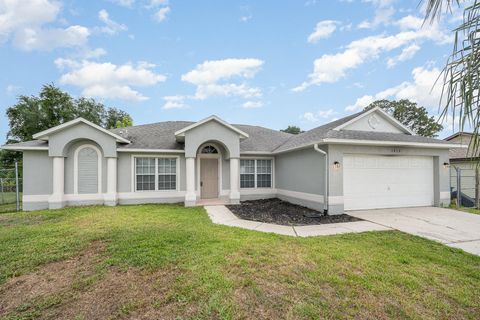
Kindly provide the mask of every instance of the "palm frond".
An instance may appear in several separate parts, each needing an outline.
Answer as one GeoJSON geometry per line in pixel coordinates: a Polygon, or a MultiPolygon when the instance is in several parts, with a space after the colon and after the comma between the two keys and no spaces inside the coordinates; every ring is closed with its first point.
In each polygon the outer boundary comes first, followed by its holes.
{"type": "MultiPolygon", "coordinates": [[[[425,21],[431,20],[429,21],[433,22],[436,18],[440,18],[442,12],[445,11],[449,12],[453,3],[460,4],[460,0],[427,0],[426,2],[425,15],[425,21]]],[[[420,5],[425,2],[421,1],[420,5]]]]}
{"type": "MultiPolygon", "coordinates": [[[[453,50],[442,73],[443,81],[442,101],[439,102],[442,109],[440,118],[443,120],[451,114],[453,117],[453,121],[458,123],[458,129],[463,132],[465,127],[471,127],[474,133],[470,147],[470,154],[476,154],[480,149],[480,142],[478,135],[480,132],[480,111],[479,107],[480,97],[480,77],[479,73],[480,61],[480,0],[473,0],[471,5],[466,7],[464,11],[462,24],[454,30],[455,34],[453,50]]],[[[450,4],[452,0],[430,0],[428,6],[427,15],[432,18],[438,13],[441,8],[440,2],[445,2],[450,4]]]]}

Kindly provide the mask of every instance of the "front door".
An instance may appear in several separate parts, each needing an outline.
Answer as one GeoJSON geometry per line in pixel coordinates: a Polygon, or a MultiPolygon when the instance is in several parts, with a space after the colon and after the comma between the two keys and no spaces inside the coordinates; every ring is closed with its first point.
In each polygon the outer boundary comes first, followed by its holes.
{"type": "Polygon", "coordinates": [[[201,198],[204,199],[218,198],[218,159],[202,158],[200,161],[200,180],[201,194],[201,198]]]}

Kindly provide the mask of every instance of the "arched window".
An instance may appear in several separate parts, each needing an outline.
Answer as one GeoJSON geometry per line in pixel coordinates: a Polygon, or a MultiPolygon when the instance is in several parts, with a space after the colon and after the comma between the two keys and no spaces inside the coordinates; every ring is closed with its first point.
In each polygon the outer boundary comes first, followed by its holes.
{"type": "Polygon", "coordinates": [[[204,147],[201,152],[203,154],[218,154],[218,151],[214,146],[208,145],[204,147]]]}
{"type": "Polygon", "coordinates": [[[74,194],[88,194],[101,193],[101,154],[99,149],[93,145],[82,145],[75,151],[74,160],[74,194]]]}

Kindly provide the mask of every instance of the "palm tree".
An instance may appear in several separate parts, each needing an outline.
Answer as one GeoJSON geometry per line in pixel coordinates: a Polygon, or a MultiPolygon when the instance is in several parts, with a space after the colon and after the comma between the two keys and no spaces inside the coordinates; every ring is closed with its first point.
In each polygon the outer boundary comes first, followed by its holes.
{"type": "Polygon", "coordinates": [[[476,154],[480,149],[478,135],[480,131],[480,111],[479,107],[480,81],[479,71],[480,61],[480,0],[461,1],[459,0],[427,0],[426,9],[425,21],[430,20],[431,22],[435,19],[439,17],[443,10],[450,11],[452,4],[458,5],[465,4],[463,16],[463,22],[454,30],[455,36],[453,51],[449,58],[443,71],[441,77],[443,77],[443,90],[442,99],[440,102],[441,114],[440,118],[444,120],[447,116],[451,114],[458,125],[458,129],[462,131],[467,126],[471,127],[474,133],[474,137],[470,146],[471,150],[471,154],[476,154]]]}

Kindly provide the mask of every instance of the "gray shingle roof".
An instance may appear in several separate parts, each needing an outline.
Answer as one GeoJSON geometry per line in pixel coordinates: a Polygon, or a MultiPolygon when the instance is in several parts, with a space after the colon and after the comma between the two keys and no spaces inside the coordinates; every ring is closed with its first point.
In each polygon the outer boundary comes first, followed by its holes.
{"type": "Polygon", "coordinates": [[[478,159],[480,156],[480,150],[478,150],[475,154],[472,149],[465,146],[462,148],[454,148],[450,149],[450,159],[453,160],[465,160],[478,159]]]}
{"type": "Polygon", "coordinates": [[[48,142],[40,140],[31,140],[29,141],[21,142],[13,144],[9,144],[8,146],[23,147],[48,147],[48,142]]]}
{"type": "MultiPolygon", "coordinates": [[[[321,126],[297,135],[290,134],[262,127],[247,125],[233,124],[233,126],[243,131],[249,135],[249,137],[240,141],[240,148],[241,152],[281,152],[296,148],[313,144],[327,138],[363,140],[403,142],[413,142],[426,143],[449,144],[447,141],[406,134],[386,133],[349,130],[332,130],[335,128],[353,119],[367,111],[362,111],[321,126]]],[[[142,125],[124,128],[112,129],[111,131],[132,142],[129,144],[121,144],[121,148],[132,149],[155,149],[184,150],[184,144],[176,141],[175,132],[188,126],[195,122],[186,121],[168,121],[142,125]]],[[[36,140],[14,144],[19,147],[30,146],[48,146],[47,142],[36,140]]]]}
{"type": "Polygon", "coordinates": [[[313,143],[318,142],[322,139],[325,138],[326,134],[334,128],[342,124],[347,122],[364,112],[360,112],[355,114],[345,117],[310,130],[297,135],[292,136],[288,141],[280,146],[273,150],[278,151],[284,151],[290,149],[300,147],[309,144],[313,143]]]}
{"type": "Polygon", "coordinates": [[[185,146],[181,143],[178,143],[174,134],[175,132],[192,124],[194,122],[182,121],[168,121],[166,122],[162,122],[150,124],[134,126],[125,128],[112,129],[111,131],[119,135],[124,138],[128,139],[132,143],[120,145],[122,148],[137,149],[162,149],[183,150],[185,146]]]}
{"type": "MultiPolygon", "coordinates": [[[[179,121],[170,121],[110,130],[113,132],[131,141],[131,144],[122,145],[122,148],[141,149],[163,149],[184,150],[184,143],[177,143],[174,133],[179,130],[192,124],[195,122],[179,121]]],[[[249,138],[241,140],[240,149],[243,152],[253,151],[262,152],[269,152],[285,142],[293,136],[290,134],[258,126],[242,125],[233,124],[233,126],[243,131],[249,135],[249,138]]]]}
{"type": "Polygon", "coordinates": [[[449,157],[451,160],[460,159],[464,159],[468,157],[468,148],[453,148],[449,150],[449,157]]]}
{"type": "Polygon", "coordinates": [[[323,139],[331,138],[340,139],[365,140],[381,141],[402,142],[433,143],[442,144],[449,144],[449,142],[442,140],[407,134],[403,134],[382,132],[375,132],[351,130],[332,130],[335,128],[349,121],[366,112],[366,110],[358,113],[348,116],[313,129],[293,137],[273,151],[280,152],[319,142],[323,139]]]}

